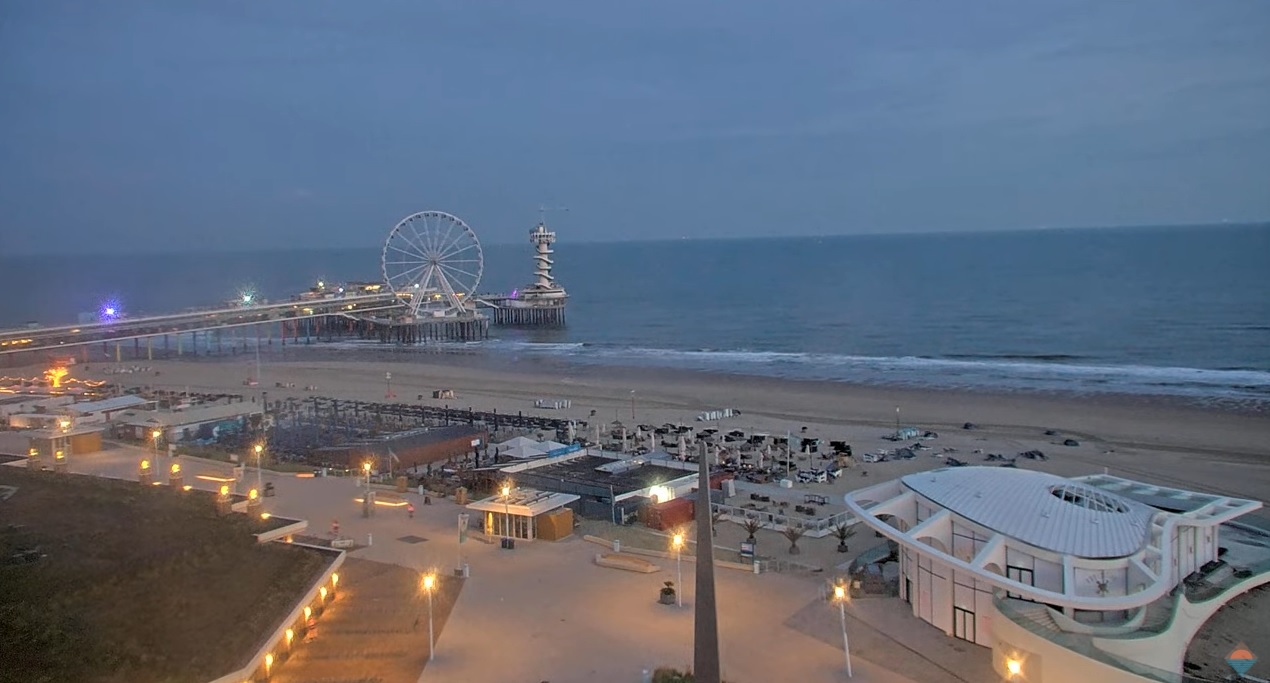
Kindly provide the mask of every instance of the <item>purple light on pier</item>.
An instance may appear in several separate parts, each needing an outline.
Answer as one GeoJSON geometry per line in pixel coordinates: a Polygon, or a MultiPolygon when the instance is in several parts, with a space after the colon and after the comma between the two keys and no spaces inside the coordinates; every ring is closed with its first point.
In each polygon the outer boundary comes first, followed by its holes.
{"type": "Polygon", "coordinates": [[[102,303],[99,312],[99,317],[102,322],[107,322],[118,319],[121,313],[121,306],[117,300],[109,300],[102,303]]]}

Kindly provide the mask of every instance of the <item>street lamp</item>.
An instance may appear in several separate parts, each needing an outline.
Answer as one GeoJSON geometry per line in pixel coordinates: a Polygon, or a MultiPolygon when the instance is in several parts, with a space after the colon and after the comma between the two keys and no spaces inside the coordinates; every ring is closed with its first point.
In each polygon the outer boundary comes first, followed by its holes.
{"type": "Polygon", "coordinates": [[[1022,663],[1020,660],[1013,658],[1007,658],[1005,664],[1009,680],[1016,680],[1022,674],[1022,663]]]}
{"type": "Polygon", "coordinates": [[[501,493],[505,504],[505,514],[503,534],[505,538],[510,536],[510,527],[509,502],[511,490],[511,486],[510,483],[504,483],[501,489],[501,493]]]}
{"type": "Polygon", "coordinates": [[[846,587],[840,583],[834,585],[833,600],[837,602],[840,609],[840,617],[842,634],[844,642],[844,649],[846,660],[847,673],[849,678],[853,677],[852,670],[848,636],[847,634],[845,616],[845,607],[848,597],[846,587]]]}
{"type": "Polygon", "coordinates": [[[370,490],[370,484],[371,464],[369,461],[365,461],[362,467],[366,480],[366,487],[368,493],[370,490]]]}
{"type": "Polygon", "coordinates": [[[159,439],[162,435],[162,431],[159,429],[153,429],[150,435],[152,440],[152,448],[156,458],[158,454],[158,443],[159,439]]]}
{"type": "Polygon", "coordinates": [[[631,415],[632,425],[634,425],[636,418],[636,390],[630,390],[631,404],[631,415]]]}
{"type": "Polygon", "coordinates": [[[254,451],[257,461],[257,489],[263,490],[262,479],[262,456],[264,448],[263,444],[257,443],[254,447],[254,451]]]}
{"type": "Polygon", "coordinates": [[[683,590],[681,554],[685,539],[683,533],[675,533],[672,537],[672,546],[675,551],[676,556],[677,574],[677,585],[679,589],[676,593],[676,601],[678,607],[682,607],[682,594],[683,590]]]}
{"type": "Polygon", "coordinates": [[[426,574],[422,580],[422,586],[428,597],[428,612],[429,620],[428,624],[429,630],[429,661],[434,660],[435,644],[433,625],[433,592],[435,587],[436,579],[435,574],[426,574]]]}

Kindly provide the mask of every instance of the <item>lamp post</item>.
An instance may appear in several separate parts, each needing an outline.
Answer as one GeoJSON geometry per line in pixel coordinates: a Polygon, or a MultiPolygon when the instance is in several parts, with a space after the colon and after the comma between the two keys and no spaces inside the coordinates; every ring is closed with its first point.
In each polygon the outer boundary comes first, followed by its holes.
{"type": "Polygon", "coordinates": [[[848,636],[846,628],[845,613],[845,606],[847,599],[846,586],[837,583],[834,587],[834,601],[837,602],[840,610],[840,620],[843,639],[846,662],[847,673],[849,678],[853,677],[852,670],[848,636]]]}
{"type": "Polygon", "coordinates": [[[429,661],[434,660],[435,647],[435,643],[433,627],[433,594],[436,579],[434,574],[428,574],[423,577],[423,588],[427,594],[428,604],[428,614],[429,618],[428,622],[429,638],[429,661]]]}
{"type": "Polygon", "coordinates": [[[158,450],[158,442],[162,434],[162,430],[155,428],[150,434],[152,442],[152,449],[154,454],[157,460],[158,450]]]}
{"type": "Polygon", "coordinates": [[[677,583],[678,589],[676,592],[676,599],[677,607],[682,607],[682,590],[683,592],[681,555],[684,542],[684,533],[675,533],[672,538],[672,546],[676,554],[677,576],[677,583]]]}
{"type": "Polygon", "coordinates": [[[257,490],[262,491],[263,493],[262,476],[262,459],[264,447],[260,442],[254,445],[254,451],[257,461],[257,490]]]}
{"type": "Polygon", "coordinates": [[[636,390],[630,390],[631,406],[631,414],[632,426],[634,426],[636,419],[636,390]]]}
{"type": "Polygon", "coordinates": [[[504,538],[510,537],[510,529],[509,500],[511,491],[511,487],[509,483],[505,483],[501,488],[501,492],[505,505],[505,513],[503,533],[504,538]]]}

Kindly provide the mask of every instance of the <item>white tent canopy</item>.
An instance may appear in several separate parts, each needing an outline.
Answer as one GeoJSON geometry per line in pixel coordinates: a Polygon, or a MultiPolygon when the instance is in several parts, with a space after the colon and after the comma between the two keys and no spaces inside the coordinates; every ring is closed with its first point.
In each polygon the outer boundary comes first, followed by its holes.
{"type": "Polygon", "coordinates": [[[519,436],[496,445],[500,455],[518,459],[540,457],[550,451],[566,447],[567,445],[552,441],[539,441],[523,436],[519,436]]]}

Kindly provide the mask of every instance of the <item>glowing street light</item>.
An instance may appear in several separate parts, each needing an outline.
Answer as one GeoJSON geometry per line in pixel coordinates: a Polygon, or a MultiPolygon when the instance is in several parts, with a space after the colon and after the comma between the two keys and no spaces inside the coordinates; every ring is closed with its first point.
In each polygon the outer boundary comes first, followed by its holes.
{"type": "Polygon", "coordinates": [[[676,556],[677,574],[677,585],[679,589],[676,593],[676,602],[678,607],[682,607],[682,593],[683,591],[681,555],[685,540],[683,532],[679,532],[672,535],[672,547],[675,551],[676,556]]]}
{"type": "Polygon", "coordinates": [[[1008,658],[1006,661],[1006,670],[1010,681],[1011,680],[1015,680],[1022,674],[1022,663],[1020,660],[1013,658],[1008,658]]]}
{"type": "Polygon", "coordinates": [[[262,461],[264,446],[260,442],[254,445],[254,451],[257,461],[257,488],[263,490],[262,477],[262,461]]]}
{"type": "Polygon", "coordinates": [[[272,653],[267,653],[264,660],[265,668],[265,674],[267,678],[271,674],[271,670],[274,662],[274,657],[272,653]]]}
{"type": "Polygon", "coordinates": [[[504,538],[510,537],[510,524],[509,505],[510,495],[512,488],[509,481],[501,486],[501,494],[504,500],[505,506],[505,513],[503,533],[504,538]]]}
{"type": "Polygon", "coordinates": [[[837,602],[840,609],[840,617],[847,671],[849,678],[853,677],[852,670],[848,636],[847,634],[845,616],[845,605],[848,599],[846,587],[840,583],[834,585],[833,600],[837,602]]]}
{"type": "Polygon", "coordinates": [[[152,450],[157,458],[158,452],[158,444],[159,440],[162,435],[162,431],[159,429],[155,429],[150,433],[152,444],[152,450]]]}
{"type": "Polygon", "coordinates": [[[429,622],[429,661],[434,660],[435,647],[435,643],[433,627],[433,594],[436,583],[436,578],[434,574],[427,574],[422,579],[422,587],[427,594],[428,600],[429,622]]]}

